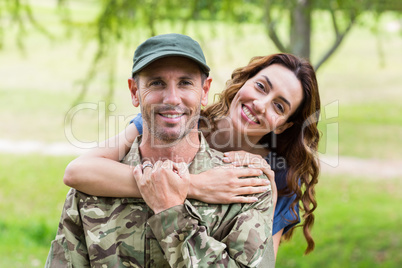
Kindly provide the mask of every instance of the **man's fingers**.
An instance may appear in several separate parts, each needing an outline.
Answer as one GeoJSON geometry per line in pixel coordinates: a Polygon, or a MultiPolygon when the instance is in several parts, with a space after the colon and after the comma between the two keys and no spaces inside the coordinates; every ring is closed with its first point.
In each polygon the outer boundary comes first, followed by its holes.
{"type": "Polygon", "coordinates": [[[143,176],[142,169],[142,165],[138,164],[140,165],[135,166],[133,170],[133,175],[135,180],[138,181],[140,178],[141,180],[142,174],[143,176]]]}
{"type": "Polygon", "coordinates": [[[153,170],[154,169],[155,170],[161,168],[163,164],[163,162],[159,160],[160,161],[155,162],[153,170]]]}
{"type": "Polygon", "coordinates": [[[142,165],[142,172],[144,179],[150,178],[149,177],[150,175],[155,166],[149,161],[145,161],[142,165]]]}
{"type": "Polygon", "coordinates": [[[180,169],[183,169],[183,164],[186,165],[186,164],[182,162],[180,163],[176,163],[170,160],[165,160],[162,165],[161,167],[166,170],[171,171],[172,171],[177,174],[181,173],[180,172],[180,169]]]}
{"type": "Polygon", "coordinates": [[[173,161],[173,168],[176,173],[182,178],[186,178],[185,179],[189,178],[189,173],[187,164],[185,162],[175,163],[173,161]]]}
{"type": "Polygon", "coordinates": [[[169,160],[166,160],[162,162],[161,167],[168,170],[172,170],[173,168],[173,162],[169,160]]]}
{"type": "Polygon", "coordinates": [[[153,168],[153,164],[149,161],[145,161],[142,165],[142,170],[144,171],[146,169],[150,168],[151,171],[153,168]]]}

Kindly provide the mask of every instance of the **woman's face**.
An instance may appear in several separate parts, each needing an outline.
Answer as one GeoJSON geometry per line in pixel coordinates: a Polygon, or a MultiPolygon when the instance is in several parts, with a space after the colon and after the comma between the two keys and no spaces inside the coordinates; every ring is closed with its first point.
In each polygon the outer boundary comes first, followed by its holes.
{"type": "Polygon", "coordinates": [[[261,138],[268,133],[273,131],[278,135],[293,124],[290,122],[286,123],[287,119],[293,114],[301,103],[303,96],[301,83],[297,78],[292,71],[281,65],[274,64],[267,67],[248,80],[240,89],[235,96],[230,106],[229,116],[236,131],[246,135],[261,138]]]}

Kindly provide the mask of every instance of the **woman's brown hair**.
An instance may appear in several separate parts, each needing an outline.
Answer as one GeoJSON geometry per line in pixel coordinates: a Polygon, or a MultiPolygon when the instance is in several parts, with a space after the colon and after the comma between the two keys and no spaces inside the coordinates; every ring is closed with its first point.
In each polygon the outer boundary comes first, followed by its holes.
{"type": "MultiPolygon", "coordinates": [[[[232,78],[227,82],[225,90],[218,94],[219,101],[207,107],[202,111],[202,116],[212,123],[215,129],[217,120],[228,115],[230,104],[237,93],[247,80],[251,78],[263,69],[273,64],[279,64],[291,70],[299,80],[301,82],[303,94],[303,99],[297,110],[289,117],[288,122],[293,122],[293,125],[280,134],[276,135],[272,132],[265,135],[258,143],[266,145],[269,150],[286,159],[287,173],[287,189],[279,191],[279,195],[290,195],[295,194],[296,198],[291,206],[292,213],[296,216],[296,206],[301,203],[300,210],[303,212],[302,217],[302,222],[299,226],[303,226],[303,233],[307,242],[306,255],[314,249],[314,241],[311,235],[311,229],[314,223],[314,215],[313,213],[317,206],[314,188],[318,181],[319,169],[319,164],[317,158],[318,143],[320,136],[317,126],[320,110],[320,100],[317,82],[314,69],[308,61],[290,54],[280,53],[262,57],[256,57],[252,58],[248,65],[244,67],[236,69],[232,74],[232,78]]],[[[283,236],[286,241],[293,236],[294,227],[283,236]]]]}

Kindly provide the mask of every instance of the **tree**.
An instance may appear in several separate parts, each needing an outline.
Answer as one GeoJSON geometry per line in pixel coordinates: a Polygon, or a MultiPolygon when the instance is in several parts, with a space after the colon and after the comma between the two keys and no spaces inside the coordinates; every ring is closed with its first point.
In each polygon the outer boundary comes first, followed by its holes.
{"type": "MultiPolygon", "coordinates": [[[[356,23],[360,15],[365,12],[375,13],[379,16],[382,12],[387,10],[402,11],[402,5],[400,0],[219,0],[118,0],[100,0],[100,9],[94,20],[80,27],[76,26],[70,15],[68,5],[71,0],[57,0],[61,11],[61,17],[70,32],[84,29],[91,36],[97,40],[98,48],[94,56],[92,66],[81,83],[82,89],[75,103],[81,102],[86,93],[89,84],[103,61],[108,63],[103,65],[109,70],[109,88],[105,97],[107,101],[111,100],[113,95],[114,73],[114,55],[120,44],[130,44],[135,37],[132,33],[147,31],[146,35],[151,36],[158,34],[158,25],[163,22],[181,26],[180,32],[185,33],[189,22],[200,22],[207,21],[212,22],[241,23],[246,22],[263,23],[268,36],[280,51],[291,53],[310,59],[312,49],[311,40],[314,28],[312,17],[315,12],[322,12],[330,14],[334,38],[328,42],[328,48],[318,61],[312,63],[317,70],[330,58],[356,23]],[[287,32],[287,38],[283,36],[283,32],[287,32]]],[[[20,33],[18,39],[21,45],[26,22],[33,24],[37,29],[46,34],[45,28],[38,24],[33,16],[27,0],[3,0],[9,15],[7,18],[18,22],[20,33]],[[21,18],[28,17],[27,21],[21,18]]],[[[5,17],[4,10],[0,18],[5,17]]],[[[3,29],[0,23],[0,34],[3,29]]],[[[0,35],[0,46],[2,39],[2,35],[0,35]]],[[[209,24],[213,27],[213,23],[209,24]]]]}
{"type": "Polygon", "coordinates": [[[270,38],[278,49],[283,52],[293,53],[302,57],[310,59],[311,51],[311,39],[313,23],[312,22],[312,15],[314,11],[320,11],[330,14],[334,38],[328,45],[327,50],[317,62],[313,63],[317,71],[324,62],[326,62],[337,49],[356,22],[360,14],[364,12],[376,12],[378,15],[387,10],[402,11],[402,5],[398,0],[373,1],[327,0],[289,0],[285,1],[271,0],[265,0],[264,19],[267,33],[270,38]],[[279,37],[277,27],[278,22],[285,17],[289,17],[289,41],[286,45],[279,37]]]}

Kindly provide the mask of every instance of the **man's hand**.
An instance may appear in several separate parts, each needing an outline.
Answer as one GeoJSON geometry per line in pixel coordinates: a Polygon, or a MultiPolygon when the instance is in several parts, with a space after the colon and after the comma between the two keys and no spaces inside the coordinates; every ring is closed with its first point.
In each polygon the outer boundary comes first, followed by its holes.
{"type": "Polygon", "coordinates": [[[190,184],[188,168],[186,163],[175,163],[169,160],[163,161],[165,162],[159,161],[152,166],[150,162],[146,162],[142,165],[139,165],[134,168],[133,174],[141,194],[144,200],[147,204],[154,212],[156,214],[171,207],[178,205],[183,204],[187,196],[190,184]]]}

